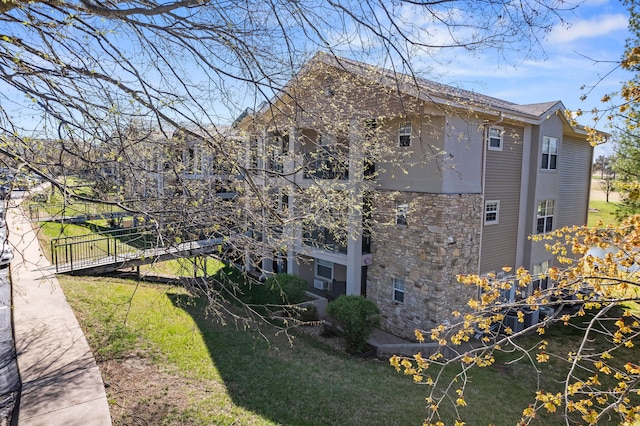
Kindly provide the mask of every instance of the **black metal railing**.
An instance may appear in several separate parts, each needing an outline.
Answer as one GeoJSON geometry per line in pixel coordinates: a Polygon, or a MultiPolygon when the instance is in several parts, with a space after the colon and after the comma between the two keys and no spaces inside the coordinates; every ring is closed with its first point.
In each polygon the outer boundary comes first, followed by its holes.
{"type": "Polygon", "coordinates": [[[77,236],[57,238],[51,241],[51,256],[57,272],[67,272],[107,265],[114,265],[133,260],[150,259],[169,254],[179,257],[192,255],[193,251],[211,252],[216,250],[226,242],[227,238],[222,236],[177,243],[166,238],[159,238],[157,228],[153,226],[119,229],[77,236]]]}
{"type": "Polygon", "coordinates": [[[305,245],[324,250],[347,254],[347,246],[345,241],[341,241],[334,236],[332,232],[322,227],[318,227],[313,229],[304,231],[303,234],[303,241],[305,245]]]}
{"type": "Polygon", "coordinates": [[[156,238],[152,232],[156,228],[150,227],[141,227],[137,228],[128,228],[105,231],[77,236],[57,238],[51,241],[51,251],[52,261],[56,266],[56,273],[65,270],[74,270],[96,265],[114,263],[121,259],[126,259],[140,256],[144,251],[159,246],[155,243],[156,238]]]}
{"type": "MultiPolygon", "coordinates": [[[[324,250],[347,254],[347,246],[346,242],[338,238],[330,231],[323,227],[319,227],[314,229],[307,229],[303,231],[303,243],[308,246],[324,250]]],[[[369,233],[365,232],[362,236],[361,248],[363,254],[367,254],[371,253],[371,249],[372,239],[369,233]]]]}
{"type": "Polygon", "coordinates": [[[341,160],[331,153],[329,152],[314,152],[304,154],[304,164],[305,164],[303,176],[304,179],[310,179],[314,178],[319,179],[334,179],[347,180],[349,177],[349,166],[348,161],[341,160]]]}

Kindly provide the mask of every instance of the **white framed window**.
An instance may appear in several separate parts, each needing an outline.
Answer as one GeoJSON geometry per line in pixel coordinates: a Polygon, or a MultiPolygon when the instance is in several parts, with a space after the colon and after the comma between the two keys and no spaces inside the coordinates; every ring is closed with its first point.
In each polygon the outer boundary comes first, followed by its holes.
{"type": "Polygon", "coordinates": [[[554,200],[546,200],[538,202],[537,215],[536,233],[538,234],[547,233],[553,230],[553,226],[554,204],[554,200]]]}
{"type": "Polygon", "coordinates": [[[405,123],[400,126],[398,134],[398,142],[400,147],[410,147],[411,145],[412,125],[409,123],[405,123]]]}
{"type": "Polygon", "coordinates": [[[395,216],[395,221],[396,225],[407,226],[408,224],[407,218],[408,210],[408,203],[403,201],[396,201],[395,216]]]}
{"type": "Polygon", "coordinates": [[[404,303],[405,289],[405,281],[400,279],[394,278],[393,279],[393,301],[397,303],[404,303]]]}
{"type": "Polygon", "coordinates": [[[316,264],[315,271],[315,277],[324,279],[329,281],[333,281],[333,277],[334,263],[320,259],[316,259],[315,266],[316,264]]]}
{"type": "Polygon", "coordinates": [[[487,142],[487,146],[489,150],[502,151],[503,149],[503,137],[504,129],[501,127],[493,127],[493,126],[488,129],[487,142]]]}
{"type": "Polygon", "coordinates": [[[544,136],[543,139],[541,153],[542,153],[541,164],[541,169],[546,170],[556,170],[557,168],[558,147],[559,143],[559,139],[557,138],[544,136]]]}
{"type": "Polygon", "coordinates": [[[547,274],[549,267],[549,260],[533,265],[532,272],[532,282],[531,286],[532,290],[532,293],[539,289],[541,291],[546,290],[549,286],[549,277],[547,274]]]}
{"type": "Polygon", "coordinates": [[[484,224],[486,225],[499,223],[499,214],[500,200],[491,200],[485,202],[484,224]]]}

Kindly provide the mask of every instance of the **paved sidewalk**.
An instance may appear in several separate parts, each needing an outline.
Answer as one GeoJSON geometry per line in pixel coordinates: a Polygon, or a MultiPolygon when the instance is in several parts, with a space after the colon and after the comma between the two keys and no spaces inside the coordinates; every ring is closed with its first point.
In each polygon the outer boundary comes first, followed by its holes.
{"type": "Polygon", "coordinates": [[[71,426],[75,425],[92,426],[111,425],[109,409],[101,375],[86,340],[59,284],[40,248],[31,225],[20,209],[14,207],[7,210],[7,221],[9,229],[9,240],[14,248],[15,257],[11,265],[11,275],[13,286],[14,322],[18,366],[23,384],[19,409],[18,422],[20,426],[42,425],[51,426],[71,426]]]}

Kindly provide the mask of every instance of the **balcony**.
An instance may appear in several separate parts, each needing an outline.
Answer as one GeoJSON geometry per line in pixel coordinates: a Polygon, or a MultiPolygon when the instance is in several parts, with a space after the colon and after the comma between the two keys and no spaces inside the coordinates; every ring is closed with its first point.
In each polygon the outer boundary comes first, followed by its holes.
{"type": "Polygon", "coordinates": [[[345,254],[347,253],[347,248],[346,243],[337,240],[334,235],[330,231],[323,227],[318,227],[311,230],[305,230],[303,233],[303,243],[308,246],[323,250],[345,254]]]}
{"type": "Polygon", "coordinates": [[[303,179],[330,179],[347,180],[349,177],[349,162],[338,158],[338,155],[343,156],[344,154],[328,151],[330,150],[323,150],[318,152],[313,152],[304,154],[304,170],[303,179]]]}
{"type": "MultiPolygon", "coordinates": [[[[323,227],[319,227],[312,230],[305,230],[303,233],[303,243],[310,247],[342,254],[347,254],[347,247],[346,242],[338,241],[333,234],[323,227]]],[[[371,253],[371,236],[366,232],[362,237],[362,253],[367,254],[371,253]]]]}
{"type": "Polygon", "coordinates": [[[273,158],[269,158],[267,162],[267,171],[274,173],[282,173],[284,169],[284,159],[280,157],[275,157],[273,158]]]}

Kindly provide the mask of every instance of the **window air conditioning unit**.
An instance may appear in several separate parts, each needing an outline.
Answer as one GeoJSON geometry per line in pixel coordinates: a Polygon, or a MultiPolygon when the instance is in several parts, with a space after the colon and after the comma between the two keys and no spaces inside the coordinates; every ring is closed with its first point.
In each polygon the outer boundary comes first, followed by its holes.
{"type": "Polygon", "coordinates": [[[328,290],[328,282],[324,280],[316,278],[315,280],[314,278],[314,288],[316,289],[325,291],[328,290]]]}
{"type": "Polygon", "coordinates": [[[517,314],[513,313],[513,314],[509,313],[505,315],[503,322],[503,326],[506,327],[510,327],[513,333],[517,333],[523,330],[524,326],[524,323],[520,322],[519,322],[517,314]]]}

